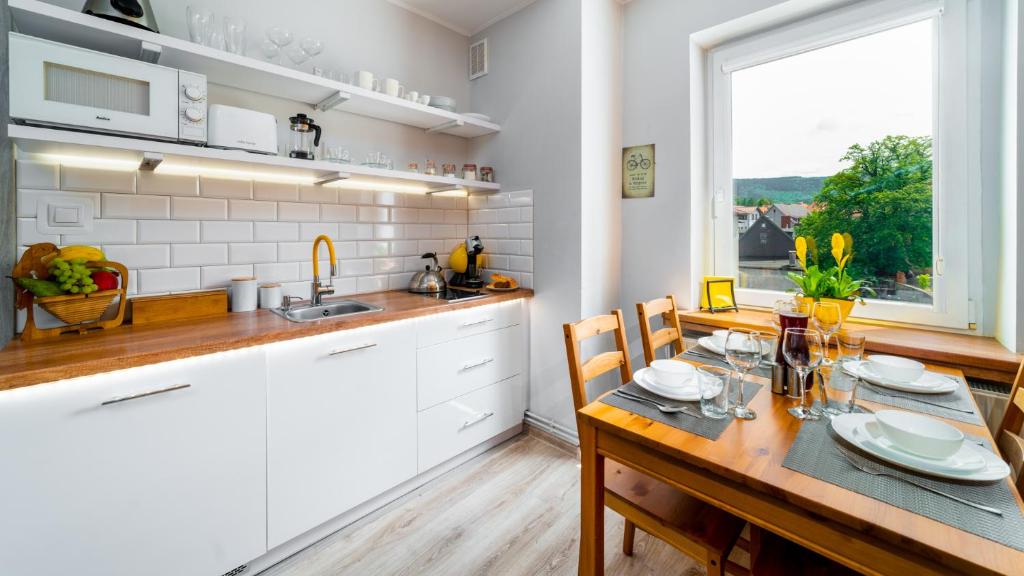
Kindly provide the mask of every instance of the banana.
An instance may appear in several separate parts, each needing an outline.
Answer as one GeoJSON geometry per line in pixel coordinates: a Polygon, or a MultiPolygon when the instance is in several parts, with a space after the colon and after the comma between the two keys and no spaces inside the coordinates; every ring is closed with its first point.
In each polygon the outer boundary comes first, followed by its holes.
{"type": "Polygon", "coordinates": [[[72,246],[66,246],[60,249],[59,257],[67,261],[71,261],[77,259],[83,259],[87,261],[102,261],[106,259],[104,253],[97,248],[91,246],[77,245],[72,246]]]}

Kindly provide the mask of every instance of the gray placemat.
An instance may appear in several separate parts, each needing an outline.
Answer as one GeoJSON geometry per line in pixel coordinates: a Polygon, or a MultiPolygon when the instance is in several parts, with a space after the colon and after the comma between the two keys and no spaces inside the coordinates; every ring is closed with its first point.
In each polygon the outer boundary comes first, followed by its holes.
{"type": "Polygon", "coordinates": [[[897,476],[906,477],[960,497],[1002,509],[1003,517],[967,506],[895,478],[871,475],[854,468],[837,449],[836,442],[843,442],[831,430],[826,419],[804,422],[783,463],[784,467],[858,493],[1024,552],[1024,517],[1006,481],[990,484],[969,484],[943,480],[915,474],[887,465],[872,458],[875,463],[897,476]]]}
{"type": "MultiPolygon", "coordinates": [[[[731,415],[721,419],[716,419],[705,417],[699,418],[683,413],[675,413],[667,414],[648,404],[607,393],[600,401],[604,403],[633,413],[664,424],[714,440],[719,437],[734,419],[731,415]]],[[[699,402],[682,402],[665,399],[646,390],[634,382],[630,382],[621,388],[626,391],[665,404],[682,404],[690,407],[699,412],[700,408],[699,402]]],[[[744,400],[748,404],[763,386],[747,380],[744,387],[744,400]]],[[[731,397],[735,398],[735,393],[731,393],[731,397]]]]}
{"type": "MultiPolygon", "coordinates": [[[[732,370],[725,358],[697,344],[689,347],[680,357],[692,361],[721,367],[732,370]]],[[[760,366],[750,372],[750,375],[767,378],[771,379],[771,366],[760,366]]]]}
{"type": "MultiPolygon", "coordinates": [[[[857,389],[857,398],[860,399],[972,424],[984,424],[982,417],[978,414],[967,383],[961,378],[954,377],[960,384],[955,391],[944,394],[918,394],[887,389],[862,380],[857,389]]],[[[855,379],[839,366],[832,368],[830,387],[840,391],[850,391],[855,379]]]]}

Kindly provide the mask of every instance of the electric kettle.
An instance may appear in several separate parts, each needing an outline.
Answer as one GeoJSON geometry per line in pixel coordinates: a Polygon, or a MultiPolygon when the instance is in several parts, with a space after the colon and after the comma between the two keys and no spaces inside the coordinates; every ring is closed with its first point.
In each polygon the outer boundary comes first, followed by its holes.
{"type": "Polygon", "coordinates": [[[296,116],[290,117],[289,154],[290,158],[306,159],[313,160],[315,156],[315,150],[319,146],[321,135],[321,127],[315,124],[313,119],[302,113],[298,113],[296,116]]]}
{"type": "Polygon", "coordinates": [[[433,266],[427,264],[424,270],[416,273],[410,281],[409,291],[413,293],[435,293],[444,292],[447,287],[447,283],[442,272],[442,268],[438,264],[436,253],[430,252],[423,254],[421,258],[425,259],[429,258],[433,260],[433,266]]]}

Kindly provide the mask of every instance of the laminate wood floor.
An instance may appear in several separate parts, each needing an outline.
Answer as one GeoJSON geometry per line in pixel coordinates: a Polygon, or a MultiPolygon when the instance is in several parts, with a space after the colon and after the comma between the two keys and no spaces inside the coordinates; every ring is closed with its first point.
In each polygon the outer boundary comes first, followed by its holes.
{"type": "MultiPolygon", "coordinates": [[[[572,452],[526,433],[512,439],[261,573],[265,576],[297,576],[486,575],[491,576],[576,575],[579,529],[579,460],[572,452]]],[[[622,517],[606,508],[606,572],[611,575],[690,576],[704,573],[703,568],[676,550],[638,530],[633,557],[621,554],[622,517]]],[[[746,566],[745,551],[735,550],[732,559],[746,566]]]]}

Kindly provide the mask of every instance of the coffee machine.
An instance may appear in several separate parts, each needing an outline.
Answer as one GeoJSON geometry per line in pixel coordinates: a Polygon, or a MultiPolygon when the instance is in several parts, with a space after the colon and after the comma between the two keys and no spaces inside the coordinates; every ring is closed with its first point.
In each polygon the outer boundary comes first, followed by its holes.
{"type": "Polygon", "coordinates": [[[473,236],[466,239],[467,266],[464,273],[455,273],[448,282],[449,286],[454,287],[473,289],[482,289],[485,283],[479,276],[478,261],[478,256],[483,252],[484,248],[479,236],[473,236]]]}

